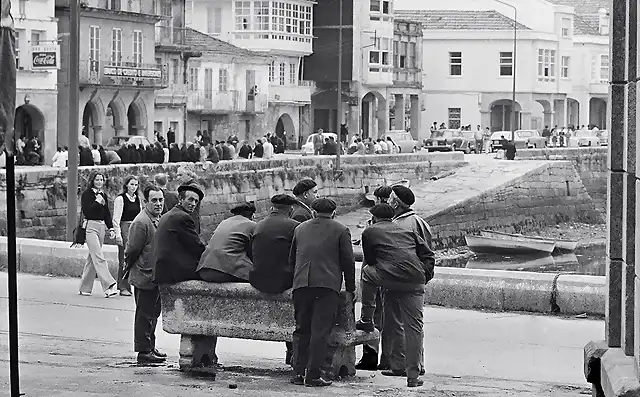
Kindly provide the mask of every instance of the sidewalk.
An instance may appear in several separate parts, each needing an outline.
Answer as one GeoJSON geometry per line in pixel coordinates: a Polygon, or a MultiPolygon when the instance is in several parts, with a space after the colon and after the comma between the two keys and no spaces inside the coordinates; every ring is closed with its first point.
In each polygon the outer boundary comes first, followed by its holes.
{"type": "MultiPolygon", "coordinates": [[[[403,379],[385,378],[378,373],[360,371],[356,377],[323,390],[296,387],[287,383],[288,372],[283,363],[284,347],[281,343],[221,339],[218,353],[225,368],[216,381],[186,377],[177,371],[179,336],[157,331],[158,347],[169,354],[169,365],[160,367],[136,367],[132,348],[134,299],[122,297],[107,299],[96,288],[92,297],[77,296],[78,280],[19,275],[21,351],[21,388],[25,396],[70,397],[142,396],[202,396],[209,395],[292,396],[296,395],[323,396],[495,396],[576,396],[590,394],[582,373],[582,347],[590,340],[604,338],[603,321],[570,319],[509,313],[489,313],[436,308],[425,308],[427,371],[425,388],[407,391],[403,379]],[[237,383],[238,389],[228,389],[229,383],[237,383]]],[[[7,318],[0,315],[1,349],[4,355],[1,361],[0,389],[9,391],[8,373],[7,318]]],[[[0,290],[0,307],[3,313],[7,311],[6,287],[0,290]]],[[[0,273],[0,283],[6,285],[7,273],[0,273]]]]}

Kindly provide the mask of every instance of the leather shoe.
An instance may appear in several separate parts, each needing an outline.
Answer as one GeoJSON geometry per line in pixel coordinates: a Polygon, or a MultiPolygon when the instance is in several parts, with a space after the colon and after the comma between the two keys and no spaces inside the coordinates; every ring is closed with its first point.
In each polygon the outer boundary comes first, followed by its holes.
{"type": "Polygon", "coordinates": [[[357,330],[361,330],[365,332],[370,333],[375,331],[375,327],[373,323],[374,322],[368,322],[361,319],[356,322],[356,328],[357,330]]]}
{"type": "Polygon", "coordinates": [[[400,377],[404,377],[407,375],[405,371],[399,370],[385,370],[380,372],[383,376],[400,377]]]}
{"type": "Polygon", "coordinates": [[[160,350],[154,349],[153,348],[152,352],[155,356],[163,358],[166,358],[167,356],[167,354],[159,351],[160,350]]]}
{"type": "Polygon", "coordinates": [[[414,378],[416,379],[407,379],[407,387],[419,387],[424,385],[424,381],[423,380],[419,378],[414,378]]]}
{"type": "Polygon", "coordinates": [[[132,296],[132,293],[130,291],[126,290],[120,290],[119,292],[120,296],[132,296]]]}
{"type": "Polygon", "coordinates": [[[167,360],[166,359],[161,357],[156,356],[153,352],[139,352],[137,358],[137,362],[140,364],[156,364],[163,363],[167,360]]]}
{"type": "Polygon", "coordinates": [[[295,385],[301,386],[305,384],[305,380],[303,376],[301,375],[295,375],[289,382],[295,385]]]}
{"type": "Polygon", "coordinates": [[[313,379],[309,379],[305,378],[304,383],[305,386],[310,387],[324,387],[329,386],[333,383],[330,381],[325,380],[321,377],[319,378],[313,379]]]}
{"type": "Polygon", "coordinates": [[[379,370],[378,369],[377,361],[377,357],[372,355],[368,355],[365,353],[362,357],[360,361],[355,366],[356,370],[375,371],[379,370]]]}

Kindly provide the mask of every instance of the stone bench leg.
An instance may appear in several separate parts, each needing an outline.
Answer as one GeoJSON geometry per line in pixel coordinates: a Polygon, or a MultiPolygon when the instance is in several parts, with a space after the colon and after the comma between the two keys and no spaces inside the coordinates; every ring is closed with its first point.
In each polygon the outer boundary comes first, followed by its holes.
{"type": "Polygon", "coordinates": [[[215,375],[217,371],[218,358],[215,351],[217,341],[217,337],[204,336],[186,335],[181,335],[179,365],[181,371],[202,373],[215,375]]]}
{"type": "Polygon", "coordinates": [[[329,374],[333,380],[339,377],[343,377],[354,376],[356,373],[356,355],[355,346],[330,346],[328,351],[329,355],[325,368],[325,372],[329,374]]]}

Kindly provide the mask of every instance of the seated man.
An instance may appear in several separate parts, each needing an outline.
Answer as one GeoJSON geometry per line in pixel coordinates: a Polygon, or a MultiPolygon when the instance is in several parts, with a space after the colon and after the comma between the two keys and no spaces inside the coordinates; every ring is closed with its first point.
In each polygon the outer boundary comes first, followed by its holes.
{"type": "Polygon", "coordinates": [[[221,283],[230,282],[249,282],[249,273],[253,266],[251,248],[251,243],[256,223],[251,220],[256,209],[252,203],[243,203],[231,209],[233,216],[221,222],[214,232],[205,251],[200,260],[197,270],[198,276],[205,281],[221,283]]]}

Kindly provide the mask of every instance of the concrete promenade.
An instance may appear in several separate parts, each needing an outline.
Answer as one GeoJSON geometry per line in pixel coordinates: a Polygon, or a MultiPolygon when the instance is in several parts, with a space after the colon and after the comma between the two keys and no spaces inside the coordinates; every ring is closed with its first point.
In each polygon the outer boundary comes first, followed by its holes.
{"type": "MultiPolygon", "coordinates": [[[[596,320],[537,316],[508,313],[493,313],[425,307],[427,370],[424,389],[407,391],[403,379],[385,378],[376,373],[360,371],[356,377],[323,390],[294,387],[288,383],[288,371],[283,364],[284,346],[278,343],[223,339],[219,346],[219,357],[225,368],[216,381],[187,377],[177,372],[178,336],[166,334],[158,327],[158,347],[169,354],[169,365],[159,367],[136,367],[132,350],[133,300],[129,298],[104,299],[97,286],[92,297],[77,296],[78,279],[53,278],[20,274],[19,278],[22,392],[27,396],[65,397],[148,396],[284,396],[306,395],[318,396],[576,396],[590,394],[582,372],[582,348],[588,341],[604,337],[603,321],[596,320]],[[228,389],[230,382],[237,384],[238,389],[228,389]]],[[[3,355],[0,365],[0,390],[8,394],[7,315],[0,317],[0,332],[5,335],[0,343],[3,355]]],[[[0,291],[1,312],[7,313],[6,288],[0,291]]],[[[6,285],[7,273],[0,273],[0,284],[6,285]]]]}

